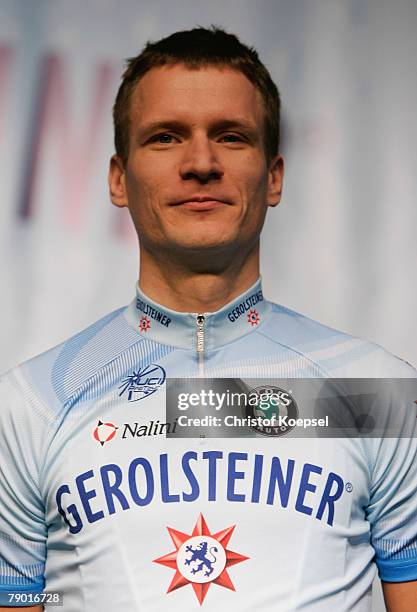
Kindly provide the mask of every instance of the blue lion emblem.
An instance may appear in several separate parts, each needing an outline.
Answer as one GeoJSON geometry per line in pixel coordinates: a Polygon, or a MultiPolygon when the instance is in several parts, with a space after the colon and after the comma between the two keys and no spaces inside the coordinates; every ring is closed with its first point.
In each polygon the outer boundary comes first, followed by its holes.
{"type": "Polygon", "coordinates": [[[208,542],[202,542],[194,549],[190,544],[186,548],[186,552],[191,552],[192,554],[190,558],[185,560],[185,564],[188,565],[195,561],[199,561],[202,562],[198,564],[197,568],[191,570],[191,574],[195,574],[203,570],[204,566],[208,569],[203,573],[207,578],[214,571],[213,564],[217,561],[217,557],[213,553],[218,553],[218,548],[214,546],[210,547],[209,553],[213,558],[212,562],[207,556],[208,542]]]}

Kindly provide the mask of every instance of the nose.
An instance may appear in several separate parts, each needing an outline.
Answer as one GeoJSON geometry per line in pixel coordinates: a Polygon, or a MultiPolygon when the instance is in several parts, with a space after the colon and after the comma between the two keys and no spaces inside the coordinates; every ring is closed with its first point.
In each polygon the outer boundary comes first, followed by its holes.
{"type": "Polygon", "coordinates": [[[185,149],[180,168],[181,179],[186,180],[195,179],[202,183],[206,183],[213,180],[219,180],[224,174],[221,163],[216,153],[215,146],[206,136],[201,135],[190,140],[185,149]]]}

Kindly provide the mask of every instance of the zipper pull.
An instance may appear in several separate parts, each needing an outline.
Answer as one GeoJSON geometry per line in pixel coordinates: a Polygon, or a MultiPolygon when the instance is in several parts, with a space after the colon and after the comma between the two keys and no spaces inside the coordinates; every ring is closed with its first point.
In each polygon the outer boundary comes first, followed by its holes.
{"type": "Polygon", "coordinates": [[[202,314],[198,314],[196,318],[197,328],[197,352],[202,359],[205,347],[205,316],[202,314]]]}

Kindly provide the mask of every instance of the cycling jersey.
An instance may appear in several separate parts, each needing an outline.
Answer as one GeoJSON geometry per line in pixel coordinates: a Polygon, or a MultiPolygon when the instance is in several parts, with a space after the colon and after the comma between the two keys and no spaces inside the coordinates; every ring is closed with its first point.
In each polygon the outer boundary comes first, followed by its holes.
{"type": "MultiPolygon", "coordinates": [[[[203,606],[205,610],[346,612],[370,612],[371,586],[377,570],[384,581],[417,581],[417,450],[415,438],[297,438],[269,436],[195,439],[167,437],[165,398],[166,379],[191,377],[264,379],[358,377],[415,378],[416,371],[378,346],[334,330],[264,299],[260,282],[215,313],[177,313],[150,300],[138,288],[136,299],[127,307],[111,313],[66,342],[6,373],[0,384],[0,593],[62,592],[64,612],[193,610],[203,606]]],[[[415,428],[415,404],[403,413],[415,428]]]]}

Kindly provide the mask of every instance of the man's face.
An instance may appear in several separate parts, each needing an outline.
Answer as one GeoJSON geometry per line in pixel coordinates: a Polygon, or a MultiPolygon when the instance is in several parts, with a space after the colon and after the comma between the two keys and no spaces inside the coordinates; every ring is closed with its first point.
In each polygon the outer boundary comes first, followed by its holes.
{"type": "Polygon", "coordinates": [[[119,206],[128,206],[143,247],[153,253],[198,255],[217,254],[220,258],[226,253],[249,250],[257,244],[268,205],[276,205],[280,198],[283,170],[281,157],[277,157],[268,164],[265,157],[264,109],[260,93],[241,72],[213,67],[192,70],[182,65],[153,68],[140,80],[132,95],[129,153],[125,166],[117,156],[112,157],[110,172],[110,190],[113,203],[119,206]]]}

